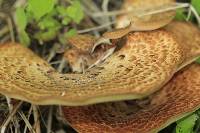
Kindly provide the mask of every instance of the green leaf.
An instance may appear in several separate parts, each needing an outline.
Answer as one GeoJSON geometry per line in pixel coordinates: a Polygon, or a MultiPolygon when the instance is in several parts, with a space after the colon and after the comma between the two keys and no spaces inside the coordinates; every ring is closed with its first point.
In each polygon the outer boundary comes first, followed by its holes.
{"type": "Polygon", "coordinates": [[[193,114],[191,115],[186,117],[178,121],[177,120],[176,133],[193,133],[193,129],[195,125],[196,120],[198,119],[198,115],[197,114],[193,114]]]}
{"type": "Polygon", "coordinates": [[[62,23],[64,25],[68,25],[71,21],[72,20],[68,17],[64,17],[66,18],[63,18],[62,23]]]}
{"type": "Polygon", "coordinates": [[[27,25],[27,17],[23,8],[20,7],[16,9],[16,24],[18,28],[18,33],[19,31],[18,35],[20,43],[24,45],[25,46],[29,46],[30,42],[30,39],[28,35],[25,30],[27,25]]]}
{"type": "Polygon", "coordinates": [[[71,29],[63,35],[65,36],[63,37],[67,38],[72,37],[77,34],[77,33],[76,29],[71,29]]]}
{"type": "Polygon", "coordinates": [[[16,9],[16,24],[18,28],[19,32],[20,31],[26,30],[25,29],[27,25],[27,18],[25,12],[23,8],[20,7],[16,9]]]}
{"type": "Polygon", "coordinates": [[[57,8],[56,8],[59,14],[63,17],[67,16],[67,8],[66,8],[62,6],[57,6],[57,8]]]}
{"type": "Polygon", "coordinates": [[[52,27],[57,28],[55,27],[59,28],[61,26],[59,22],[55,19],[52,17],[46,17],[42,19],[38,24],[39,28],[42,30],[50,28],[54,28],[52,27]]]}
{"type": "Polygon", "coordinates": [[[58,29],[56,28],[49,28],[48,31],[41,31],[37,32],[34,36],[37,40],[42,41],[49,41],[55,39],[55,37],[56,37],[58,33],[58,29]]]}
{"type": "Polygon", "coordinates": [[[196,61],[196,62],[200,64],[200,59],[199,57],[196,61]]]}
{"type": "Polygon", "coordinates": [[[83,19],[84,15],[80,2],[76,0],[77,1],[73,1],[72,5],[71,5],[67,8],[67,12],[66,12],[69,17],[73,19],[72,20],[78,24],[78,22],[79,24],[82,19],[83,19]]]}
{"type": "Polygon", "coordinates": [[[28,35],[25,31],[21,31],[19,34],[19,39],[20,43],[27,47],[30,45],[30,39],[28,35]]]}
{"type": "Polygon", "coordinates": [[[50,13],[53,9],[56,1],[54,0],[28,0],[28,11],[32,12],[34,16],[36,19],[37,20],[38,20],[42,17],[48,13],[50,13]]]}
{"type": "Polygon", "coordinates": [[[196,9],[197,13],[200,14],[200,0],[192,0],[191,2],[192,6],[196,9]]]}
{"type": "Polygon", "coordinates": [[[68,25],[71,21],[71,19],[68,15],[67,11],[68,9],[62,6],[57,6],[57,10],[60,16],[61,18],[62,16],[62,24],[64,25],[68,25]]]}
{"type": "Polygon", "coordinates": [[[177,8],[176,13],[175,19],[181,21],[182,21],[186,20],[187,17],[184,13],[184,9],[178,9],[177,8]]]}

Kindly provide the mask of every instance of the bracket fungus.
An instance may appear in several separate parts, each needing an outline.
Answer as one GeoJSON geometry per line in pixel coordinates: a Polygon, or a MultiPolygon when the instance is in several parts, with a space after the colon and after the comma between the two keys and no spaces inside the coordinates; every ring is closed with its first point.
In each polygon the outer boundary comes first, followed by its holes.
{"type": "Polygon", "coordinates": [[[12,98],[16,98],[40,105],[55,104],[75,106],[80,105],[84,105],[104,102],[124,100],[143,98],[158,90],[171,79],[175,72],[176,72],[184,66],[190,63],[200,55],[200,45],[199,41],[200,31],[196,27],[191,24],[180,22],[172,22],[170,27],[179,26],[180,30],[174,30],[168,26],[169,28],[146,32],[137,32],[131,33],[126,36],[126,41],[121,48],[103,63],[97,67],[90,69],[83,74],[60,74],[53,69],[49,64],[36,55],[30,50],[20,45],[14,44],[5,44],[0,46],[0,64],[1,62],[0,71],[0,93],[8,96],[12,98]],[[178,37],[186,36],[191,32],[189,39],[193,41],[187,44],[178,37]],[[190,32],[186,32],[185,29],[190,29],[190,32]]]}
{"type": "MultiPolygon", "coordinates": [[[[105,132],[110,133],[120,133],[126,131],[126,133],[146,133],[157,132],[170,124],[183,117],[195,111],[200,108],[200,64],[193,64],[188,66],[176,74],[170,82],[157,92],[149,96],[148,103],[147,103],[141,107],[136,102],[132,101],[128,101],[112,103],[102,103],[100,104],[81,107],[62,107],[63,113],[68,123],[77,131],[81,133],[90,133],[88,132],[97,133],[105,132]]],[[[140,100],[140,102],[146,102],[146,98],[145,100],[140,100]]]]}

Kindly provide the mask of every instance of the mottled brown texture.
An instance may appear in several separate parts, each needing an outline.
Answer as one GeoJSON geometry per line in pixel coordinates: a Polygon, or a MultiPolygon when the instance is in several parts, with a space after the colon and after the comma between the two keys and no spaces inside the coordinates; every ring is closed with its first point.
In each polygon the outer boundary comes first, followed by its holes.
{"type": "Polygon", "coordinates": [[[87,52],[88,53],[90,52],[93,45],[96,40],[97,39],[93,36],[89,35],[85,34],[87,35],[77,35],[70,38],[68,38],[68,42],[71,44],[72,44],[73,47],[81,51],[87,52]]]}
{"type": "Polygon", "coordinates": [[[157,132],[168,125],[185,116],[189,113],[191,113],[200,108],[200,65],[196,64],[193,64],[177,73],[170,82],[166,85],[159,91],[148,97],[150,98],[138,101],[131,101],[111,103],[107,103],[81,107],[62,107],[63,111],[66,121],[75,129],[80,133],[120,133],[124,132],[129,133],[144,133],[157,132]],[[136,103],[145,103],[143,106],[136,103]]]}
{"type": "MultiPolygon", "coordinates": [[[[126,42],[122,44],[122,48],[117,51],[101,65],[85,72],[85,74],[59,74],[46,62],[37,56],[28,49],[16,44],[5,44],[0,46],[0,93],[1,93],[10,97],[27,101],[36,104],[44,105],[47,104],[54,104],[71,105],[71,106],[92,104],[97,103],[141,98],[145,97],[161,88],[166,83],[167,83],[176,71],[180,69],[183,65],[190,63],[188,59],[192,60],[200,54],[199,48],[200,49],[199,43],[194,42],[195,40],[187,45],[183,41],[183,43],[178,42],[176,34],[180,34],[183,36],[187,36],[187,32],[184,32],[184,27],[180,25],[181,32],[177,30],[177,33],[163,30],[158,30],[147,32],[137,32],[131,33],[126,36],[126,42]],[[194,58],[193,51],[191,54],[191,49],[197,51],[194,58]]],[[[182,24],[187,27],[195,28],[194,26],[186,23],[182,24]]],[[[194,34],[199,35],[199,29],[194,34]]]]}
{"type": "Polygon", "coordinates": [[[191,62],[195,60],[196,58],[194,57],[198,57],[198,56],[200,52],[200,48],[199,50],[200,44],[200,35],[199,28],[198,28],[193,24],[188,22],[187,24],[183,22],[175,21],[169,24],[165,27],[165,30],[171,32],[174,37],[177,41],[179,43],[185,46],[183,51],[184,51],[186,57],[182,64],[180,65],[180,69],[181,68],[188,64],[188,62],[191,62]],[[186,52],[187,51],[189,52],[186,52]],[[187,64],[184,64],[185,63],[187,64]]]}

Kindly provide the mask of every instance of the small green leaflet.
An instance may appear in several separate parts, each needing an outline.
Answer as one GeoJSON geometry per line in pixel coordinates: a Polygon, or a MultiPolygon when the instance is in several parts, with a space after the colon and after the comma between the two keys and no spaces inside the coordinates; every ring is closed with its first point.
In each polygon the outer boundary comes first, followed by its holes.
{"type": "Polygon", "coordinates": [[[19,7],[18,9],[17,7],[16,14],[16,24],[18,28],[19,35],[19,39],[20,43],[26,46],[28,46],[30,43],[30,39],[28,35],[25,30],[27,25],[27,17],[23,8],[19,7]]]}
{"type": "Polygon", "coordinates": [[[32,12],[35,18],[38,20],[42,17],[48,13],[50,13],[53,9],[56,2],[55,0],[28,0],[28,11],[32,12]]]}
{"type": "Polygon", "coordinates": [[[61,26],[59,22],[55,19],[52,17],[47,17],[49,16],[45,17],[43,18],[45,19],[40,19],[42,20],[38,23],[38,27],[39,26],[41,30],[43,30],[54,27],[60,27],[61,26]]]}
{"type": "Polygon", "coordinates": [[[27,33],[23,30],[23,32],[22,30],[19,34],[19,39],[20,43],[27,47],[30,45],[30,39],[27,33]]]}
{"type": "Polygon", "coordinates": [[[177,8],[176,13],[175,19],[181,21],[187,20],[186,19],[187,16],[184,14],[184,9],[178,9],[177,8]]]}
{"type": "Polygon", "coordinates": [[[191,2],[192,6],[196,9],[197,13],[200,14],[200,0],[192,0],[191,2]]]}
{"type": "Polygon", "coordinates": [[[196,61],[196,62],[200,64],[200,59],[199,57],[196,61]]]}
{"type": "Polygon", "coordinates": [[[196,120],[199,118],[197,114],[192,114],[188,116],[183,118],[182,119],[177,121],[176,132],[177,133],[193,133],[193,129],[195,125],[196,120]]]}
{"type": "Polygon", "coordinates": [[[57,6],[57,10],[60,15],[63,19],[62,20],[62,24],[64,25],[68,25],[71,21],[71,19],[68,15],[67,10],[68,8],[61,6],[57,6]]]}
{"type": "Polygon", "coordinates": [[[73,1],[72,5],[68,7],[66,11],[68,12],[66,12],[69,17],[75,22],[78,24],[79,23],[81,23],[79,22],[83,19],[84,15],[84,12],[83,14],[82,8],[80,2],[76,0],[77,1],[73,1]]]}
{"type": "Polygon", "coordinates": [[[70,29],[69,31],[64,34],[65,38],[69,38],[72,37],[77,34],[77,33],[76,29],[70,29]]]}
{"type": "Polygon", "coordinates": [[[58,33],[59,27],[51,27],[53,28],[48,28],[48,30],[46,31],[40,31],[35,34],[34,33],[34,38],[35,38],[40,41],[40,42],[53,40],[57,35],[58,33]]]}
{"type": "Polygon", "coordinates": [[[16,14],[16,23],[20,31],[21,30],[25,30],[25,29],[27,25],[27,18],[23,8],[19,7],[18,9],[17,7],[16,14]]]}

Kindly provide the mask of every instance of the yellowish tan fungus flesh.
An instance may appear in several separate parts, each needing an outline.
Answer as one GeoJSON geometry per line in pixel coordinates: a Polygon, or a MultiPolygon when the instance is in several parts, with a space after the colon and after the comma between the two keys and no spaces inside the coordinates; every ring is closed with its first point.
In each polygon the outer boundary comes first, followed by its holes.
{"type": "Polygon", "coordinates": [[[196,27],[190,24],[182,22],[174,22],[169,25],[174,25],[179,26],[180,30],[173,31],[170,28],[146,32],[136,32],[128,34],[120,44],[124,45],[102,64],[97,67],[90,69],[83,74],[60,74],[54,70],[51,66],[28,49],[23,47],[22,45],[14,44],[4,44],[0,46],[0,93],[1,93],[10,97],[27,101],[36,104],[44,105],[49,104],[57,104],[74,106],[79,105],[84,105],[105,102],[114,101],[143,98],[156,91],[169,81],[174,74],[176,72],[181,68],[189,63],[200,55],[200,34],[196,27]],[[190,35],[194,38],[191,43],[180,42],[179,36],[185,36],[190,35]],[[190,28],[191,32],[184,32],[186,28],[190,28]]]}

